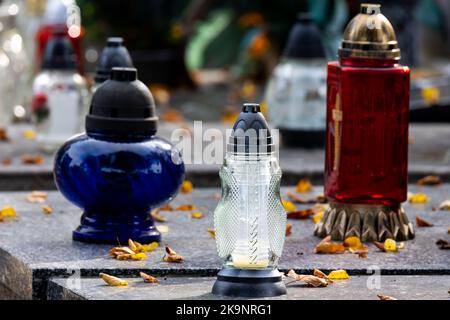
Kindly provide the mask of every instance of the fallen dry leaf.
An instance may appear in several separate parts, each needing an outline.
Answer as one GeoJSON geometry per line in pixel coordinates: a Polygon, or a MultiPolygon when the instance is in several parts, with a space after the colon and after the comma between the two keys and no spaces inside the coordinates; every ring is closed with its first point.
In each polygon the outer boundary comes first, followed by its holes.
{"type": "Polygon", "coordinates": [[[417,180],[416,184],[420,186],[433,186],[440,185],[443,183],[440,177],[435,175],[430,175],[417,180]]]}
{"type": "Polygon", "coordinates": [[[143,244],[142,247],[142,252],[149,252],[154,251],[157,247],[158,249],[159,243],[157,242],[153,242],[149,244],[143,244]]]}
{"type": "Polygon", "coordinates": [[[48,205],[44,205],[40,208],[42,208],[43,213],[48,215],[52,213],[53,211],[52,207],[51,207],[48,205]]]}
{"type": "Polygon", "coordinates": [[[157,278],[154,277],[143,272],[140,272],[140,277],[145,281],[143,282],[150,283],[158,283],[158,282],[157,278]]]}
{"type": "Polygon", "coordinates": [[[124,247],[115,247],[110,250],[109,253],[110,256],[116,258],[119,256],[124,255],[131,255],[136,253],[128,247],[122,246],[124,247]]]}
{"type": "Polygon", "coordinates": [[[328,201],[328,200],[324,194],[322,193],[323,194],[318,194],[316,197],[316,202],[322,204],[327,203],[328,201]]]}
{"type": "Polygon", "coordinates": [[[399,250],[403,250],[405,247],[405,242],[399,242],[399,243],[397,247],[399,250]]]}
{"type": "Polygon", "coordinates": [[[44,163],[44,157],[40,155],[32,155],[26,154],[21,157],[21,160],[23,164],[36,165],[40,165],[44,163]]]}
{"type": "Polygon", "coordinates": [[[314,276],[325,279],[328,283],[332,283],[333,281],[324,273],[318,269],[314,269],[313,272],[314,276]]]}
{"type": "Polygon", "coordinates": [[[213,238],[215,238],[216,234],[215,230],[212,228],[208,228],[207,231],[209,235],[213,238]]]}
{"type": "Polygon", "coordinates": [[[193,186],[192,182],[188,180],[184,180],[181,186],[181,192],[184,193],[189,193],[193,190],[193,186]]]}
{"type": "Polygon", "coordinates": [[[324,215],[324,211],[322,211],[318,212],[319,213],[313,215],[312,218],[313,222],[316,224],[322,220],[324,215]]]}
{"type": "Polygon", "coordinates": [[[9,137],[7,133],[7,130],[4,128],[0,128],[0,141],[9,141],[9,137]]]}
{"type": "Polygon", "coordinates": [[[377,294],[377,296],[379,299],[380,300],[397,300],[397,299],[391,296],[379,294],[377,294]]]}
{"type": "Polygon", "coordinates": [[[419,216],[416,216],[416,225],[419,227],[433,227],[433,224],[425,220],[419,216]]]}
{"type": "Polygon", "coordinates": [[[137,246],[132,239],[128,239],[128,246],[131,251],[136,252],[137,252],[137,248],[138,250],[137,246]]]}
{"type": "Polygon", "coordinates": [[[11,165],[13,161],[12,160],[11,158],[6,158],[2,160],[1,163],[2,165],[7,166],[11,165]]]}
{"type": "Polygon", "coordinates": [[[380,251],[385,252],[386,252],[386,248],[385,248],[384,244],[377,241],[374,241],[372,242],[380,251]]]}
{"type": "Polygon", "coordinates": [[[446,200],[442,202],[439,206],[439,210],[450,210],[450,200],[446,200]]]}
{"type": "Polygon", "coordinates": [[[302,179],[297,183],[296,188],[296,192],[301,193],[309,192],[312,191],[312,185],[309,179],[302,179]]]}
{"type": "Polygon", "coordinates": [[[328,275],[329,279],[334,280],[346,280],[350,278],[350,277],[346,271],[341,269],[339,270],[335,270],[329,273],[328,275]]]}
{"type": "Polygon", "coordinates": [[[128,282],[117,277],[112,276],[104,273],[100,273],[100,276],[108,285],[113,286],[127,286],[128,284],[128,282]]]}
{"type": "Polygon", "coordinates": [[[290,236],[292,232],[292,225],[290,224],[286,224],[285,232],[285,236],[290,236]]]}
{"type": "Polygon", "coordinates": [[[323,239],[319,243],[314,249],[315,253],[322,254],[328,254],[341,253],[345,252],[345,248],[343,244],[332,242],[331,241],[331,236],[328,236],[323,239]]]}
{"type": "Polygon", "coordinates": [[[193,212],[190,214],[190,218],[195,219],[200,219],[204,217],[202,216],[204,216],[202,212],[195,211],[197,212],[193,212]]]}
{"type": "Polygon", "coordinates": [[[180,122],[184,120],[184,119],[181,113],[175,109],[169,109],[161,114],[160,118],[164,121],[167,122],[180,122]]]}
{"type": "Polygon", "coordinates": [[[188,204],[183,204],[185,205],[180,205],[175,208],[175,211],[192,211],[196,209],[194,205],[188,204]]]}
{"type": "Polygon", "coordinates": [[[325,287],[328,285],[328,281],[325,279],[317,276],[311,275],[305,275],[297,274],[294,270],[290,270],[287,274],[287,276],[295,281],[302,281],[306,283],[308,285],[314,287],[325,287]]]}
{"type": "Polygon", "coordinates": [[[169,204],[167,204],[159,208],[159,211],[172,211],[174,210],[172,206],[169,204]]]}
{"type": "Polygon", "coordinates": [[[422,204],[428,202],[429,199],[427,195],[421,192],[419,192],[419,193],[411,195],[410,199],[409,197],[409,202],[413,204],[422,204]]]}
{"type": "Polygon", "coordinates": [[[367,253],[368,252],[358,252],[358,257],[364,259],[368,258],[367,253]]]}
{"type": "Polygon", "coordinates": [[[165,262],[176,263],[180,263],[184,261],[184,258],[180,255],[178,254],[172,249],[168,246],[165,247],[166,253],[167,254],[163,257],[163,261],[165,262]]]}
{"type": "Polygon", "coordinates": [[[352,237],[347,237],[344,241],[344,243],[343,243],[345,247],[356,250],[357,249],[359,249],[363,247],[362,243],[359,237],[355,236],[350,236],[352,237]]]}
{"type": "Polygon", "coordinates": [[[291,201],[283,200],[282,200],[282,204],[286,212],[291,212],[296,211],[296,207],[291,201]]]}
{"type": "Polygon", "coordinates": [[[154,221],[159,222],[167,222],[167,218],[163,216],[158,212],[160,212],[160,208],[152,209],[150,215],[154,221]]]}
{"type": "Polygon", "coordinates": [[[309,209],[295,211],[287,212],[287,218],[290,219],[306,219],[313,215],[314,213],[313,209],[309,208],[309,209]]]}
{"type": "Polygon", "coordinates": [[[437,246],[438,244],[439,249],[444,250],[449,250],[450,248],[450,243],[448,241],[441,239],[439,239],[436,243],[437,246]]]}
{"type": "Polygon", "coordinates": [[[301,204],[306,204],[310,203],[310,201],[290,192],[287,192],[286,194],[290,201],[294,203],[301,204]]]}
{"type": "Polygon", "coordinates": [[[46,192],[42,191],[33,191],[27,195],[26,200],[31,203],[44,203],[47,199],[48,195],[46,192]]]}
{"type": "Polygon", "coordinates": [[[395,240],[389,238],[385,240],[384,245],[385,250],[389,252],[397,252],[397,245],[395,240]]]}
{"type": "Polygon", "coordinates": [[[0,210],[0,217],[7,218],[12,218],[17,216],[16,210],[12,207],[8,206],[3,208],[0,210]]]}

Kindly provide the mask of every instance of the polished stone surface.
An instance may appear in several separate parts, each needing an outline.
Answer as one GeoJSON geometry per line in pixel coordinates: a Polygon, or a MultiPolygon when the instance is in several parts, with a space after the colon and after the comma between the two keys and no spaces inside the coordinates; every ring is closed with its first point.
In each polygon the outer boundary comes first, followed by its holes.
{"type": "MultiPolygon", "coordinates": [[[[261,299],[274,300],[378,300],[377,294],[387,295],[400,300],[450,300],[450,295],[448,291],[450,287],[450,277],[446,276],[354,276],[347,280],[337,280],[326,287],[318,288],[309,287],[301,283],[292,283],[287,286],[287,295],[261,299]]],[[[85,278],[78,281],[71,279],[51,279],[47,296],[49,300],[73,299],[104,300],[197,300],[228,299],[224,297],[214,296],[211,291],[215,278],[209,277],[167,277],[160,278],[158,284],[151,284],[145,283],[139,278],[126,278],[129,284],[127,287],[113,287],[106,285],[100,278],[85,278]]]]}
{"type": "MultiPolygon", "coordinates": [[[[0,282],[20,297],[45,299],[48,279],[55,277],[67,277],[77,273],[84,277],[97,277],[100,271],[121,276],[135,276],[140,271],[158,275],[214,276],[221,265],[216,253],[215,242],[206,230],[213,226],[213,211],[218,201],[219,190],[195,188],[193,192],[188,194],[180,194],[171,205],[194,204],[205,216],[202,220],[191,219],[189,212],[174,211],[161,213],[168,218],[168,222],[159,224],[168,226],[168,232],[163,234],[162,245],[167,244],[186,258],[182,264],[165,263],[161,261],[164,254],[163,246],[149,254],[149,259],[145,261],[120,261],[109,258],[107,254],[111,246],[86,244],[72,241],[71,236],[72,230],[78,225],[81,214],[81,210],[73,206],[55,192],[50,192],[47,203],[55,209],[51,215],[43,215],[40,204],[26,202],[26,192],[4,192],[0,194],[0,207],[11,205],[18,211],[17,220],[0,223],[0,282]]],[[[344,268],[354,275],[364,275],[373,268],[379,268],[383,274],[396,275],[450,275],[450,250],[439,250],[435,243],[440,238],[450,240],[450,235],[446,232],[450,226],[450,211],[433,211],[442,201],[450,197],[450,184],[437,187],[424,187],[410,186],[410,191],[423,191],[431,197],[430,203],[421,205],[405,204],[405,209],[412,222],[417,214],[435,224],[432,228],[417,228],[415,240],[406,242],[405,248],[397,253],[381,253],[370,243],[368,258],[362,259],[353,254],[321,255],[314,253],[314,247],[321,240],[313,236],[314,223],[310,220],[288,220],[292,225],[292,234],[287,238],[283,255],[280,262],[280,269],[284,271],[294,269],[300,272],[310,272],[314,267],[327,271],[344,268]]],[[[312,195],[321,192],[322,187],[316,187],[312,195]]],[[[283,195],[294,188],[283,188],[283,195]]],[[[310,205],[302,205],[297,208],[306,208],[310,205]]]]}

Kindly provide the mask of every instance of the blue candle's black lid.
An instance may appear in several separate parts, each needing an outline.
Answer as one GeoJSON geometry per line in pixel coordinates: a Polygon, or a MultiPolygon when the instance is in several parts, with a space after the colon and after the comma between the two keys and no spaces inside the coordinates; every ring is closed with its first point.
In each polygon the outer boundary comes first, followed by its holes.
{"type": "Polygon", "coordinates": [[[152,135],[156,133],[158,119],[155,115],[155,107],[154,100],[149,90],[146,85],[137,79],[137,70],[134,68],[123,68],[115,67],[111,70],[110,79],[105,81],[103,85],[99,87],[93,95],[89,113],[86,117],[86,131],[91,132],[111,134],[135,134],[152,135]]]}
{"type": "Polygon", "coordinates": [[[287,44],[283,53],[283,56],[291,58],[304,58],[308,59],[317,58],[325,58],[325,52],[321,37],[320,31],[314,23],[308,13],[299,14],[295,23],[290,32],[288,39],[287,44]]]}
{"type": "Polygon", "coordinates": [[[239,115],[233,127],[232,134],[227,145],[227,151],[239,154],[247,154],[245,155],[254,154],[256,155],[261,154],[267,154],[274,151],[274,147],[269,127],[262,113],[261,113],[259,104],[253,103],[247,103],[243,105],[242,111],[239,115]]]}
{"type": "Polygon", "coordinates": [[[41,69],[46,70],[76,70],[77,64],[76,56],[73,49],[72,45],[66,35],[64,31],[60,31],[54,33],[48,42],[45,48],[43,60],[41,67],[41,69]]]}
{"type": "Polygon", "coordinates": [[[123,45],[123,38],[117,37],[111,37],[107,39],[107,45],[103,50],[100,56],[96,69],[95,82],[98,83],[102,83],[109,79],[110,74],[112,67],[125,67],[132,68],[133,66],[132,60],[128,51],[123,45]]]}

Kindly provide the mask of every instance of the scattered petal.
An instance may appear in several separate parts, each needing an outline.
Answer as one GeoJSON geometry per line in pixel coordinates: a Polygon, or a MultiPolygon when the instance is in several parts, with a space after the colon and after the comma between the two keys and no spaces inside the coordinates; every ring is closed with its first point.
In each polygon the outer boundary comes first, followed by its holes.
{"type": "Polygon", "coordinates": [[[12,207],[5,207],[0,210],[0,217],[3,218],[13,218],[17,216],[16,210],[12,207]]]}
{"type": "Polygon", "coordinates": [[[312,219],[315,224],[316,224],[322,220],[324,215],[324,211],[321,211],[316,214],[312,216],[312,219]]]}
{"type": "Polygon", "coordinates": [[[416,184],[420,186],[433,186],[440,185],[443,183],[440,177],[435,175],[430,175],[417,180],[416,184]]]}
{"type": "Polygon", "coordinates": [[[0,128],[0,141],[9,141],[9,137],[5,128],[0,128]]]}
{"type": "Polygon", "coordinates": [[[36,138],[36,132],[32,130],[24,130],[22,133],[23,138],[30,140],[35,140],[36,138]]]}
{"type": "Polygon", "coordinates": [[[322,254],[328,254],[341,253],[345,252],[345,248],[342,244],[333,242],[320,242],[315,248],[315,253],[322,254]]]}
{"type": "Polygon", "coordinates": [[[167,254],[163,257],[163,261],[165,262],[176,263],[180,263],[184,261],[184,259],[181,255],[177,254],[174,250],[167,246],[166,245],[166,249],[165,249],[167,254]]]}
{"type": "Polygon", "coordinates": [[[189,193],[193,190],[193,186],[192,182],[188,180],[184,180],[181,187],[181,192],[184,193],[189,193]]]}
{"type": "Polygon", "coordinates": [[[439,210],[450,210],[450,200],[446,200],[442,202],[439,206],[439,210]]]}
{"type": "Polygon", "coordinates": [[[344,241],[344,246],[350,249],[357,250],[363,248],[363,245],[359,237],[353,236],[349,237],[347,237],[344,241]]]}
{"type": "Polygon", "coordinates": [[[331,280],[346,280],[350,278],[346,270],[335,270],[331,272],[330,273],[328,276],[331,280]]]}
{"type": "Polygon", "coordinates": [[[312,185],[309,179],[302,179],[297,183],[296,188],[296,192],[301,193],[309,192],[312,191],[312,185]]]}
{"type": "Polygon", "coordinates": [[[388,238],[388,239],[385,240],[384,245],[386,251],[391,252],[397,252],[397,248],[396,241],[388,238]]]}
{"type": "Polygon", "coordinates": [[[146,260],[148,258],[146,254],[142,252],[141,253],[137,253],[130,256],[131,260],[137,260],[135,261],[146,260]]]}
{"type": "Polygon", "coordinates": [[[128,246],[131,251],[136,252],[137,252],[137,247],[133,240],[132,239],[128,239],[128,246]]]}
{"type": "Polygon", "coordinates": [[[421,192],[414,194],[409,198],[410,203],[417,204],[422,204],[428,202],[429,199],[427,195],[421,192]]]}
{"type": "Polygon", "coordinates": [[[377,294],[377,296],[379,299],[380,300],[399,300],[391,296],[379,294],[377,294]]]}
{"type": "Polygon", "coordinates": [[[28,202],[33,203],[44,203],[47,199],[48,195],[46,192],[42,191],[32,191],[32,192],[28,194],[26,198],[28,202]]]}
{"type": "Polygon", "coordinates": [[[1,163],[2,165],[7,166],[11,165],[13,161],[12,160],[11,158],[6,158],[2,160],[1,163]]]}
{"type": "Polygon", "coordinates": [[[149,252],[154,251],[157,247],[158,249],[159,243],[157,242],[153,242],[149,244],[146,244],[142,245],[142,251],[145,252],[149,252]]]}
{"type": "Polygon", "coordinates": [[[425,220],[419,216],[416,216],[416,225],[419,227],[432,227],[433,225],[433,224],[425,220]]]}
{"type": "Polygon", "coordinates": [[[140,277],[145,281],[143,282],[150,283],[158,283],[158,282],[157,278],[154,277],[143,272],[140,272],[140,277]]]}
{"type": "Polygon", "coordinates": [[[104,273],[100,273],[100,276],[108,285],[113,286],[127,286],[128,284],[128,282],[117,277],[112,276],[104,273]]]}
{"type": "Polygon", "coordinates": [[[325,279],[328,283],[332,283],[333,281],[324,273],[318,269],[314,269],[313,272],[314,276],[325,279]]]}

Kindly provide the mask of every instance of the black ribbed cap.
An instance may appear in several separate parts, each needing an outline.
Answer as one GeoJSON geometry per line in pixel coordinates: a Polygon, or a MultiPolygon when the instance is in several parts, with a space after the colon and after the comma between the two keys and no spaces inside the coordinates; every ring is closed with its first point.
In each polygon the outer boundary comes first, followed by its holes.
{"type": "Polygon", "coordinates": [[[267,154],[274,151],[274,147],[269,127],[262,113],[261,114],[259,104],[253,103],[247,103],[243,105],[242,111],[239,115],[233,127],[232,134],[227,145],[227,151],[239,154],[243,154],[247,155],[252,154],[267,154]]]}
{"type": "Polygon", "coordinates": [[[111,71],[110,76],[110,80],[105,81],[97,90],[94,94],[92,100],[89,113],[86,117],[86,132],[93,132],[111,134],[128,134],[151,135],[156,133],[158,119],[155,115],[155,109],[154,100],[148,88],[141,81],[137,80],[137,70],[134,68],[124,68],[114,67],[111,71]]]}
{"type": "Polygon", "coordinates": [[[287,44],[283,53],[283,56],[291,58],[304,58],[308,59],[317,58],[325,58],[325,52],[321,37],[320,31],[314,23],[308,13],[299,14],[295,23],[290,32],[288,39],[287,44]]]}
{"type": "Polygon", "coordinates": [[[64,33],[59,32],[52,35],[45,48],[43,60],[41,67],[41,69],[48,70],[76,70],[77,64],[76,56],[73,50],[72,45],[64,33]]]}
{"type": "Polygon", "coordinates": [[[114,67],[125,67],[132,68],[133,64],[129,53],[127,49],[123,45],[123,38],[117,37],[111,37],[107,39],[107,45],[103,50],[100,56],[96,69],[95,82],[98,83],[102,83],[109,79],[110,70],[114,67]]]}

